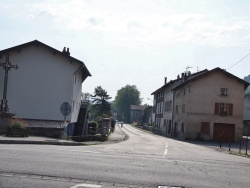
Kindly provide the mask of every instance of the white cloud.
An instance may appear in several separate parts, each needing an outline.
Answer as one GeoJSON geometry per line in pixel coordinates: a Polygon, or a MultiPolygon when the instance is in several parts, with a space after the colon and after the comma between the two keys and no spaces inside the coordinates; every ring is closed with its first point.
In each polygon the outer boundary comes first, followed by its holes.
{"type": "MultiPolygon", "coordinates": [[[[113,41],[119,43],[125,41],[130,42],[149,43],[153,42],[162,43],[191,43],[206,46],[218,47],[235,46],[249,43],[250,35],[250,20],[236,20],[238,19],[227,21],[212,21],[208,19],[205,14],[191,13],[184,12],[180,14],[160,12],[146,11],[139,7],[136,9],[123,9],[122,13],[120,9],[110,8],[109,5],[103,4],[99,0],[99,3],[95,4],[90,1],[73,0],[71,1],[47,1],[35,2],[31,1],[24,5],[25,10],[17,12],[13,10],[11,12],[17,17],[21,17],[28,13],[29,14],[24,16],[34,19],[43,18],[53,22],[57,27],[60,26],[74,32],[80,32],[88,30],[94,32],[104,33],[105,37],[103,40],[113,41]]],[[[10,5],[4,4],[5,9],[10,9],[10,5]]],[[[16,9],[20,7],[15,7],[16,9]]]]}

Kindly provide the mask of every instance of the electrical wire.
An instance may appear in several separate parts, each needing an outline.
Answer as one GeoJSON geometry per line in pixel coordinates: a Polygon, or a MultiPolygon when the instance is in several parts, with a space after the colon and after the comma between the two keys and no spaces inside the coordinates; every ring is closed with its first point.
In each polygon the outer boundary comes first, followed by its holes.
{"type": "Polygon", "coordinates": [[[239,63],[243,60],[250,55],[250,53],[248,54],[240,60],[227,69],[225,70],[228,70],[234,66],[239,63]]]}

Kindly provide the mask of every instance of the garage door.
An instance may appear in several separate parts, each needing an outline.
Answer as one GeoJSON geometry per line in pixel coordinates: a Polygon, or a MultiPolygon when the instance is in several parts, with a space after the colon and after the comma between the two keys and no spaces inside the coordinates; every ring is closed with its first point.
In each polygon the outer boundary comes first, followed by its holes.
{"type": "Polygon", "coordinates": [[[231,141],[234,141],[235,129],[235,125],[233,124],[214,123],[213,136],[213,140],[216,141],[220,141],[220,134],[221,136],[222,141],[229,141],[229,134],[231,138],[231,141]]]}

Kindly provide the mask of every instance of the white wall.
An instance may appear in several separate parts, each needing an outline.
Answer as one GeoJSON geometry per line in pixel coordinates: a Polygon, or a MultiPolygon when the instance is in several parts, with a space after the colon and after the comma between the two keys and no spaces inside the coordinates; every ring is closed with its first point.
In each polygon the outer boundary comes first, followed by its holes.
{"type": "MultiPolygon", "coordinates": [[[[59,54],[53,54],[53,51],[40,45],[38,47],[34,45],[24,48],[22,48],[20,52],[14,51],[10,53],[10,62],[19,66],[19,70],[12,70],[9,72],[8,89],[7,99],[9,102],[9,112],[16,113],[16,117],[31,119],[54,120],[64,120],[64,118],[60,111],[60,107],[63,102],[69,102],[72,106],[73,100],[73,85],[74,79],[73,75],[80,65],[81,64],[75,62],[71,63],[68,59],[59,54]]],[[[3,68],[0,71],[0,95],[3,91],[3,68]]],[[[71,117],[71,115],[67,117],[68,121],[76,119],[71,117]]],[[[1,63],[5,62],[5,55],[0,60],[1,63]]],[[[79,99],[76,93],[74,93],[75,99],[79,99]]]]}
{"type": "Polygon", "coordinates": [[[77,122],[77,120],[81,104],[81,99],[82,83],[82,72],[80,69],[78,70],[74,73],[73,88],[73,94],[72,109],[71,122],[77,122]],[[74,102],[74,106],[73,104],[74,102]]]}

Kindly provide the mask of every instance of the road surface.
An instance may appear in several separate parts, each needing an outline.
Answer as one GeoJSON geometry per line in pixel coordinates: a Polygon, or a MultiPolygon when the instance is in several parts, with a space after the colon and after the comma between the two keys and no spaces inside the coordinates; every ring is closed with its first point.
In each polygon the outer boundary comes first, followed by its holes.
{"type": "Polygon", "coordinates": [[[122,130],[128,135],[129,139],[125,141],[113,144],[107,144],[87,146],[63,146],[41,145],[0,145],[0,188],[13,187],[19,188],[24,187],[53,187],[68,188],[99,187],[104,188],[131,187],[141,187],[176,186],[200,188],[222,188],[235,187],[250,188],[250,159],[215,151],[214,149],[181,141],[174,140],[145,132],[124,124],[122,130]]]}

